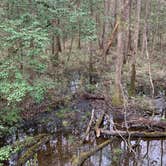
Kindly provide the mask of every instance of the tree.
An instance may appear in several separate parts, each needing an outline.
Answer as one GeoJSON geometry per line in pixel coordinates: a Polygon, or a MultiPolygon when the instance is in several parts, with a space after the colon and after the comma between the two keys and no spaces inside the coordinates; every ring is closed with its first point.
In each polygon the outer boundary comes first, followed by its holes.
{"type": "Polygon", "coordinates": [[[135,90],[136,86],[135,88],[136,74],[136,58],[138,54],[138,42],[140,27],[139,29],[140,25],[140,20],[141,4],[141,0],[138,0],[137,3],[136,17],[136,21],[134,31],[134,44],[132,53],[132,57],[131,72],[130,90],[129,93],[132,97],[133,96],[135,95],[135,90]]]}
{"type": "Polygon", "coordinates": [[[118,0],[117,3],[118,16],[117,21],[119,24],[118,32],[117,37],[117,57],[115,67],[116,68],[115,75],[115,91],[113,97],[113,104],[116,105],[121,105],[123,103],[122,90],[121,78],[122,76],[122,70],[124,54],[123,49],[124,51],[124,40],[123,42],[124,34],[124,26],[123,28],[124,21],[124,17],[123,12],[125,11],[122,11],[123,7],[124,7],[124,3],[120,0],[118,0]]]}

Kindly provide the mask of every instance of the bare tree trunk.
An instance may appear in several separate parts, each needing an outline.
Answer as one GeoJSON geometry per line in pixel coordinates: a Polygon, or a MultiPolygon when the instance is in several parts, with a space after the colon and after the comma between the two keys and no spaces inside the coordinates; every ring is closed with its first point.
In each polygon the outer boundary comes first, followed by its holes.
{"type": "Polygon", "coordinates": [[[122,17],[122,13],[121,8],[123,7],[124,3],[123,4],[122,0],[117,0],[117,6],[119,13],[118,18],[119,26],[117,40],[117,56],[115,68],[116,68],[115,75],[115,91],[114,93],[112,103],[113,101],[113,105],[118,106],[123,104],[121,84],[121,77],[122,71],[123,61],[124,53],[123,55],[124,43],[123,39],[124,35],[124,31],[122,25],[123,21],[122,17]]]}
{"type": "Polygon", "coordinates": [[[114,27],[116,25],[117,21],[117,0],[114,0],[114,27]]]}
{"type": "MultiPolygon", "coordinates": [[[[90,51],[89,60],[89,82],[90,84],[94,84],[94,80],[93,77],[94,79],[93,72],[93,44],[91,40],[90,39],[89,46],[89,53],[90,51]]],[[[89,0],[90,4],[90,12],[92,18],[93,16],[93,5],[91,1],[92,0],[89,0]]]]}
{"type": "Polygon", "coordinates": [[[145,13],[144,28],[143,38],[144,44],[143,42],[144,46],[142,48],[142,53],[143,55],[144,51],[146,52],[146,56],[148,61],[148,69],[149,75],[150,85],[152,89],[152,98],[154,95],[154,87],[152,78],[151,69],[150,57],[149,54],[148,47],[147,32],[147,28],[148,24],[147,26],[148,22],[147,24],[148,18],[148,14],[149,10],[150,0],[146,0],[146,8],[145,13]]]}
{"type": "Polygon", "coordinates": [[[80,49],[81,49],[81,35],[80,28],[80,24],[79,22],[78,31],[78,44],[77,48],[80,49]]]}
{"type": "Polygon", "coordinates": [[[56,42],[57,50],[56,48],[57,53],[62,52],[61,44],[60,37],[58,34],[56,37],[56,42]]]}
{"type": "Polygon", "coordinates": [[[55,37],[53,33],[52,38],[52,55],[56,54],[55,53],[55,37]]]}
{"type": "MultiPolygon", "coordinates": [[[[60,35],[58,34],[57,33],[56,39],[57,53],[58,54],[60,52],[62,52],[61,43],[60,39],[60,35]]],[[[60,24],[60,20],[58,18],[57,23],[58,28],[60,24]]]]}
{"type": "Polygon", "coordinates": [[[74,37],[72,37],[71,40],[69,50],[70,54],[71,53],[73,45],[74,37]]]}
{"type": "Polygon", "coordinates": [[[138,42],[139,32],[140,20],[141,4],[141,0],[137,0],[137,4],[136,19],[135,29],[134,38],[134,50],[132,56],[131,72],[131,75],[130,88],[129,94],[132,96],[136,95],[135,94],[135,89],[136,73],[136,66],[135,68],[136,61],[136,57],[138,53],[138,42]]]}
{"type": "Polygon", "coordinates": [[[127,60],[127,57],[129,53],[129,50],[131,50],[131,10],[132,0],[128,0],[126,10],[125,16],[126,18],[125,17],[127,24],[127,29],[124,31],[126,31],[125,33],[126,35],[125,34],[125,39],[124,54],[124,59],[123,63],[125,64],[127,60]]]}
{"type": "Polygon", "coordinates": [[[101,23],[100,18],[100,13],[97,12],[96,15],[96,28],[98,32],[97,34],[98,38],[98,43],[99,49],[103,49],[102,40],[100,38],[101,34],[100,36],[100,27],[101,23]]]}
{"type": "MultiPolygon", "coordinates": [[[[78,15],[78,43],[77,48],[80,49],[81,49],[81,28],[80,21],[80,17],[78,15]]],[[[80,6],[80,1],[78,0],[77,3],[77,7],[79,10],[80,6]]]]}

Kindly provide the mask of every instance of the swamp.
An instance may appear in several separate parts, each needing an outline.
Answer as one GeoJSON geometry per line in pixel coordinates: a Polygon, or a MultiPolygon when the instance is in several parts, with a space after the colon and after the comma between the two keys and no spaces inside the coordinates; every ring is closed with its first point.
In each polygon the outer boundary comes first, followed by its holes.
{"type": "Polygon", "coordinates": [[[166,166],[166,0],[160,0],[0,0],[0,7],[0,166],[166,166]]]}

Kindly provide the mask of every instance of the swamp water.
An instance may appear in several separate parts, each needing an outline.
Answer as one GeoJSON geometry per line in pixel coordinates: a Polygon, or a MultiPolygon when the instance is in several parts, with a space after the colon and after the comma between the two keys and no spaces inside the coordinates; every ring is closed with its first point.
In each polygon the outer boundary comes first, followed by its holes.
{"type": "MultiPolygon", "coordinates": [[[[127,140],[119,139],[115,139],[114,141],[96,153],[86,160],[83,166],[166,166],[166,140],[161,139],[157,140],[133,140],[129,141],[130,145],[132,149],[127,146],[127,140]]],[[[25,166],[72,166],[71,161],[73,155],[79,156],[82,152],[86,152],[92,149],[97,145],[101,144],[105,139],[100,139],[96,140],[92,143],[87,143],[80,146],[76,142],[75,137],[69,134],[59,133],[54,135],[53,135],[47,144],[43,144],[30,160],[26,162],[25,166]]],[[[14,155],[10,160],[10,166],[17,166],[17,155],[14,155]]]]}

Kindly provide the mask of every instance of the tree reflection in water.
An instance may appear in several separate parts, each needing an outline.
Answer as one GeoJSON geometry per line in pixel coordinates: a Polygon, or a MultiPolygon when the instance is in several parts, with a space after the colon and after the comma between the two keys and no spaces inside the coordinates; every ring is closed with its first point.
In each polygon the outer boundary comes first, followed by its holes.
{"type": "MultiPolygon", "coordinates": [[[[88,159],[87,160],[83,165],[84,166],[166,166],[166,140],[134,140],[130,141],[130,145],[132,146],[132,151],[123,139],[116,139],[113,143],[107,146],[88,159]]],[[[89,150],[95,147],[96,144],[100,144],[101,140],[95,142],[97,143],[93,144],[86,144],[83,146],[77,147],[76,143],[73,147],[73,143],[71,143],[71,141],[68,136],[65,136],[61,133],[60,135],[56,136],[47,144],[45,150],[44,148],[40,150],[37,154],[38,164],[40,166],[72,166],[70,162],[73,154],[77,154],[78,155],[82,152],[88,151],[89,150]]]]}

